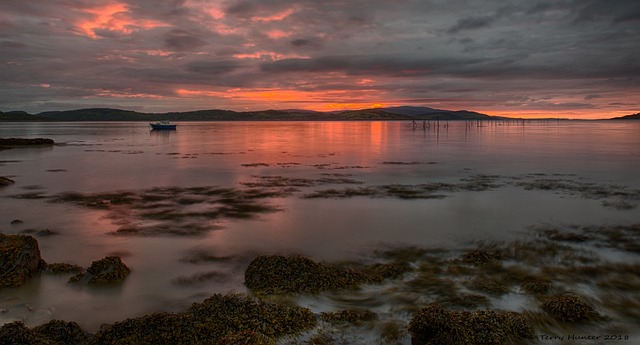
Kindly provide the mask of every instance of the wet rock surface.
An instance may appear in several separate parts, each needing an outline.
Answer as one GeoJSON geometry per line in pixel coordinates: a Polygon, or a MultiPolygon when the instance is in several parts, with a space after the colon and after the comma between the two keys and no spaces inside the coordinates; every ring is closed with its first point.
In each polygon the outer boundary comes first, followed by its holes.
{"type": "Polygon", "coordinates": [[[22,285],[31,277],[37,274],[46,264],[41,257],[37,240],[31,236],[25,235],[10,235],[0,234],[0,288],[9,287],[17,287],[22,285]]]}

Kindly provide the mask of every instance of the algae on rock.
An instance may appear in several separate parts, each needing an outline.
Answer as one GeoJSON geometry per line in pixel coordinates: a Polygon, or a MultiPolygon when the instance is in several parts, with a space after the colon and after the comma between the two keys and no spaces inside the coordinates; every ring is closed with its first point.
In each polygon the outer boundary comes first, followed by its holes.
{"type": "Polygon", "coordinates": [[[39,272],[46,264],[41,257],[37,240],[31,236],[25,235],[10,235],[0,234],[0,288],[7,287],[17,287],[25,284],[28,279],[39,272]]]}

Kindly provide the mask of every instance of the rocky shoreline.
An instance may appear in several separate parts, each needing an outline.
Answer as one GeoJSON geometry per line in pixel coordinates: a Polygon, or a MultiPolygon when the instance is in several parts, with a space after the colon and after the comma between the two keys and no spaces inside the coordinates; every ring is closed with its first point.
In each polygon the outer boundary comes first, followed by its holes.
{"type": "MultiPolygon", "coordinates": [[[[607,263],[577,247],[592,242],[637,256],[640,252],[635,244],[640,236],[640,223],[629,226],[548,228],[538,230],[539,237],[527,243],[479,243],[455,256],[445,251],[413,247],[393,248],[374,253],[377,262],[317,262],[300,255],[257,255],[243,271],[247,293],[215,294],[181,312],[172,313],[160,312],[103,325],[97,333],[91,334],[72,321],[52,320],[40,326],[29,328],[19,321],[4,324],[0,329],[0,344],[134,344],[147,343],[200,344],[349,344],[349,332],[364,327],[374,333],[384,344],[402,344],[403,339],[411,338],[411,344],[536,344],[542,337],[565,332],[617,332],[628,338],[633,330],[624,326],[640,321],[640,299],[628,292],[640,290],[640,263],[607,263]],[[300,297],[321,295],[356,296],[371,288],[383,290],[375,292],[376,298],[384,298],[384,303],[405,305],[406,321],[388,320],[365,304],[360,307],[315,313],[297,303],[300,297]],[[535,301],[533,307],[517,311],[492,307],[491,301],[517,293],[535,301]],[[593,284],[592,295],[586,295],[580,285],[593,284]]],[[[36,239],[28,235],[0,235],[2,288],[18,287],[37,274],[69,274],[69,284],[84,284],[89,287],[120,285],[132,271],[118,257],[112,256],[94,261],[88,269],[64,263],[47,264],[41,257],[36,239]]]]}

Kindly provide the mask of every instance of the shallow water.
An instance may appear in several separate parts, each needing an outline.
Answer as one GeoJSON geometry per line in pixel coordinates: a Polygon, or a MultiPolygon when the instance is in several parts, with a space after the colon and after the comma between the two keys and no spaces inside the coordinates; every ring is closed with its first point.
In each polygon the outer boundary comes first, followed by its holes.
{"type": "MultiPolygon", "coordinates": [[[[0,190],[0,231],[12,234],[51,229],[59,234],[38,238],[43,258],[48,262],[70,262],[86,267],[93,261],[110,254],[120,255],[133,272],[118,289],[90,289],[66,285],[66,277],[42,275],[21,288],[0,290],[0,323],[21,319],[31,326],[53,319],[72,320],[94,332],[101,324],[160,310],[178,311],[214,292],[244,291],[242,271],[257,253],[300,253],[320,261],[361,258],[380,246],[406,245],[453,248],[471,240],[522,238],[532,226],[544,224],[628,224],[640,222],[638,211],[640,182],[640,122],[538,122],[523,123],[441,123],[439,128],[414,129],[406,122],[179,122],[177,131],[149,131],[147,123],[2,123],[0,137],[45,137],[55,139],[56,146],[0,150],[0,174],[17,182],[0,190]],[[218,207],[221,201],[192,187],[215,187],[230,189],[231,194],[249,190],[281,192],[276,196],[251,199],[272,209],[266,212],[205,216],[200,213],[218,207]],[[94,207],[58,199],[62,192],[75,192],[93,196],[127,191],[142,197],[159,193],[157,187],[170,187],[167,198],[125,207],[94,207]],[[411,186],[444,183],[419,199],[381,193],[369,196],[308,198],[313,192],[399,185],[411,186]],[[521,182],[534,183],[544,179],[568,184],[570,188],[524,188],[521,182]],[[154,236],[114,235],[121,228],[149,229],[154,236]],[[186,259],[200,252],[225,259],[193,263],[186,259]],[[195,234],[177,235],[157,230],[175,227],[199,229],[195,234]],[[175,212],[170,220],[145,217],[145,208],[159,212],[175,212]],[[593,192],[594,187],[628,193],[603,195],[593,192]],[[220,274],[201,279],[196,275],[215,271],[220,274]],[[13,219],[23,220],[23,224],[10,224],[13,219]],[[470,179],[475,188],[463,187],[470,179]],[[176,203],[177,197],[191,199],[176,203]],[[263,183],[254,188],[246,183],[263,183]]],[[[499,302],[507,306],[514,300],[499,302]]]]}

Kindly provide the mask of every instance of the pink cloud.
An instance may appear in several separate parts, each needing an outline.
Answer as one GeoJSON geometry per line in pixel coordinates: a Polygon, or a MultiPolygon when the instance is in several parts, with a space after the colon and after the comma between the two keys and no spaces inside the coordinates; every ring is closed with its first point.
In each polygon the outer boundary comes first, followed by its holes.
{"type": "Polygon", "coordinates": [[[108,5],[92,8],[82,10],[89,18],[79,21],[76,25],[82,33],[94,39],[100,38],[95,31],[102,30],[114,31],[124,34],[131,34],[142,29],[151,29],[168,25],[159,21],[144,19],[132,18],[129,5],[124,3],[112,3],[108,5]]]}

